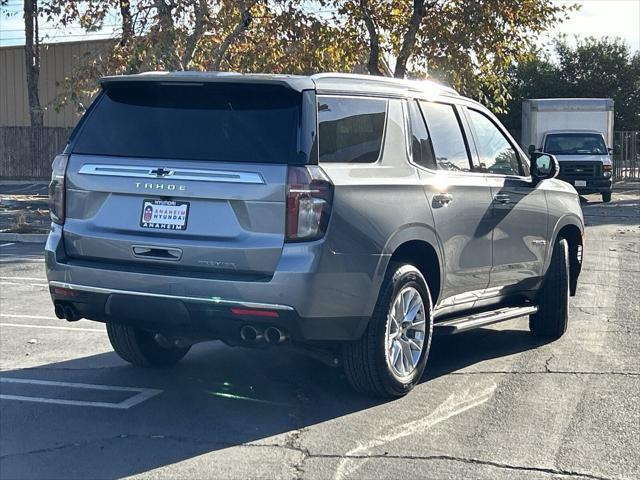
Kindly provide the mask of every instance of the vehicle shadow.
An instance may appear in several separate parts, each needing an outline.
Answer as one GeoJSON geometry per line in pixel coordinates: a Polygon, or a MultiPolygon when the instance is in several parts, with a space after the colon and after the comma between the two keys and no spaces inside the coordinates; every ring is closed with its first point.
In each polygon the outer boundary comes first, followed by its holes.
{"type": "MultiPolygon", "coordinates": [[[[385,402],[354,394],[350,389],[340,369],[326,367],[311,359],[282,350],[260,351],[226,347],[216,343],[199,345],[179,366],[164,370],[141,369],[126,365],[111,352],[31,368],[3,372],[3,377],[160,389],[162,393],[129,409],[121,410],[12,401],[3,401],[0,416],[2,424],[0,469],[3,478],[110,478],[135,475],[231,447],[245,444],[288,445],[292,432],[370,409],[385,402]]],[[[451,337],[436,337],[423,383],[483,361],[536,348],[542,343],[525,331],[483,329],[451,337]]],[[[208,471],[207,476],[224,475],[224,471],[216,472],[208,471]]]]}

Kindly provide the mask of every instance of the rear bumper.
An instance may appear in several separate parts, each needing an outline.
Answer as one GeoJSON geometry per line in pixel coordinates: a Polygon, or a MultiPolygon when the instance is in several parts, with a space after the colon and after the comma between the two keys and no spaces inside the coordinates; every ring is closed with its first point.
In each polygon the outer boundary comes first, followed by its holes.
{"type": "Polygon", "coordinates": [[[579,194],[601,193],[612,191],[612,179],[599,177],[595,178],[589,178],[560,175],[558,179],[562,180],[574,186],[574,187],[579,194]],[[586,182],[586,186],[576,186],[576,181],[582,181],[586,182]]]}
{"type": "Polygon", "coordinates": [[[383,255],[346,256],[328,252],[322,243],[286,246],[276,272],[269,281],[232,281],[204,278],[180,277],[128,271],[101,263],[78,262],[65,256],[61,227],[54,225],[44,250],[52,301],[73,305],[83,318],[104,322],[118,322],[164,332],[186,333],[213,338],[235,338],[243,325],[276,326],[286,330],[293,339],[303,341],[340,341],[357,339],[361,336],[371,315],[386,263],[383,255]],[[232,308],[269,310],[278,314],[268,317],[248,316],[232,312],[232,308]],[[72,290],[71,295],[63,291],[56,292],[57,288],[72,290]]]}

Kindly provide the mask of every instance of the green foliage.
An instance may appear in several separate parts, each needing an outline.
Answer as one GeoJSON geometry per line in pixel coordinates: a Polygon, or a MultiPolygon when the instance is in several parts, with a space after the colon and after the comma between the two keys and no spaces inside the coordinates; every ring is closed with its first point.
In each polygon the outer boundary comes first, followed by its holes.
{"type": "Polygon", "coordinates": [[[628,46],[619,39],[604,38],[599,39],[589,38],[578,40],[575,46],[571,45],[566,38],[561,38],[554,42],[551,52],[538,52],[526,60],[513,67],[509,73],[509,88],[512,98],[508,110],[503,119],[508,128],[519,129],[521,121],[521,105],[523,100],[529,98],[612,98],[615,103],[615,129],[620,130],[640,130],[640,52],[632,54],[628,46]]]}
{"type": "Polygon", "coordinates": [[[395,63],[394,76],[420,78],[432,77],[452,85],[461,92],[499,110],[508,103],[510,96],[507,72],[517,62],[521,62],[530,51],[539,34],[563,19],[575,7],[558,5],[551,0],[175,0],[46,0],[44,9],[49,20],[65,25],[77,21],[88,31],[99,30],[111,13],[119,13],[122,33],[106,48],[89,56],[85,65],[62,82],[62,91],[57,101],[58,106],[90,97],[97,91],[97,78],[103,75],[130,73],[148,70],[219,70],[308,74],[320,71],[374,72],[391,73],[386,64],[395,63]]]}

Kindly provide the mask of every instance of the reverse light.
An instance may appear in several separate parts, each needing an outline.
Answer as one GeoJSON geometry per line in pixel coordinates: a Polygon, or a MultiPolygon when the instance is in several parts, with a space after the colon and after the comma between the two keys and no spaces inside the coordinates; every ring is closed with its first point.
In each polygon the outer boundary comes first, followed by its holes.
{"type": "Polygon", "coordinates": [[[286,241],[291,242],[317,240],[325,234],[329,220],[333,195],[333,184],[319,166],[310,165],[308,166],[290,166],[288,170],[288,177],[286,197],[286,241]]]}
{"type": "Polygon", "coordinates": [[[57,155],[52,164],[52,174],[49,186],[49,207],[51,220],[56,223],[62,225],[65,219],[65,178],[68,160],[68,155],[57,155]]]}

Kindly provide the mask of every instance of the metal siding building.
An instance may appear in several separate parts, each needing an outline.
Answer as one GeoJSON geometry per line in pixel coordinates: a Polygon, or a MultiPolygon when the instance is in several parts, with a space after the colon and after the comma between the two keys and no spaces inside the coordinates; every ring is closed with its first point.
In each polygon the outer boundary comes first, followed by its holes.
{"type": "MultiPolygon", "coordinates": [[[[111,43],[111,39],[88,41],[41,44],[41,68],[39,82],[39,90],[40,102],[45,111],[44,116],[44,127],[73,127],[79,119],[74,105],[67,105],[58,113],[51,105],[54,99],[60,92],[58,85],[78,67],[86,62],[87,57],[99,52],[111,43]]],[[[30,126],[25,68],[24,46],[11,46],[9,47],[0,47],[0,126],[30,126]]]]}

